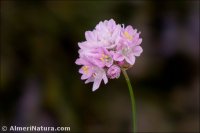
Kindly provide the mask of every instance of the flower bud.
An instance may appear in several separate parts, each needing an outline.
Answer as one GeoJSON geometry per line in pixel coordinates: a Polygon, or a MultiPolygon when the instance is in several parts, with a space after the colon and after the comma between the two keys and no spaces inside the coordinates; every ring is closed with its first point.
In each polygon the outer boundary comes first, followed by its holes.
{"type": "Polygon", "coordinates": [[[116,65],[112,65],[107,71],[107,75],[110,79],[119,78],[121,71],[120,67],[119,67],[116,65]]]}

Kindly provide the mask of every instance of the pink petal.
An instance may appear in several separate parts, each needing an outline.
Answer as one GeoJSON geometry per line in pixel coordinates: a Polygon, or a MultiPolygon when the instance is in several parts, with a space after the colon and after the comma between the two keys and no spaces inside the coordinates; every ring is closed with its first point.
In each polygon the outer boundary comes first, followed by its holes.
{"type": "Polygon", "coordinates": [[[92,77],[90,78],[88,78],[85,82],[85,84],[89,83],[94,81],[94,78],[92,77]]]}
{"type": "Polygon", "coordinates": [[[113,59],[110,60],[112,61],[106,62],[105,66],[106,65],[108,67],[110,67],[113,63],[113,59]]]}
{"type": "Polygon", "coordinates": [[[89,41],[95,41],[96,39],[95,33],[91,31],[86,31],[85,34],[86,40],[89,41]]]}
{"type": "Polygon", "coordinates": [[[83,74],[81,77],[82,80],[88,79],[89,77],[89,75],[83,74]]]}
{"type": "Polygon", "coordinates": [[[116,61],[123,61],[124,60],[124,56],[121,55],[123,54],[115,53],[114,52],[113,59],[116,61]]]}
{"type": "Polygon", "coordinates": [[[135,62],[135,56],[132,54],[128,56],[125,56],[125,60],[131,65],[133,65],[135,62]]]}
{"type": "Polygon", "coordinates": [[[139,34],[138,33],[134,36],[133,41],[137,41],[139,37],[139,34]]]}
{"type": "Polygon", "coordinates": [[[103,77],[104,84],[107,84],[108,80],[106,74],[104,74],[103,77]]]}
{"type": "Polygon", "coordinates": [[[78,45],[80,48],[85,48],[85,42],[79,42],[78,45]]]}
{"type": "Polygon", "coordinates": [[[75,62],[75,64],[80,65],[82,65],[83,61],[82,58],[78,58],[75,62]]]}
{"type": "Polygon", "coordinates": [[[142,39],[141,38],[137,40],[139,41],[136,42],[136,45],[140,45],[142,43],[142,39]]]}
{"type": "Polygon", "coordinates": [[[82,57],[83,58],[79,58],[74,62],[78,65],[90,65],[89,61],[82,57]]]}
{"type": "Polygon", "coordinates": [[[100,85],[102,79],[100,78],[95,78],[94,81],[92,91],[94,91],[98,89],[100,85]]]}
{"type": "Polygon", "coordinates": [[[133,54],[136,56],[140,56],[140,55],[143,51],[143,50],[141,46],[137,46],[133,48],[133,54]]]}
{"type": "Polygon", "coordinates": [[[125,29],[125,31],[126,31],[131,35],[133,35],[133,31],[134,31],[132,27],[133,26],[128,25],[125,29]]]}
{"type": "Polygon", "coordinates": [[[115,27],[116,25],[115,21],[112,19],[111,18],[108,22],[108,27],[112,28],[111,29],[115,27]]]}

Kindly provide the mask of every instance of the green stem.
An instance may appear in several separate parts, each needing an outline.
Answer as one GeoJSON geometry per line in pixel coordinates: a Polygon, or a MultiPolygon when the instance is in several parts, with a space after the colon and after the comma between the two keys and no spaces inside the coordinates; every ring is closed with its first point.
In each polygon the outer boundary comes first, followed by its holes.
{"type": "Polygon", "coordinates": [[[133,90],[128,76],[126,72],[126,70],[122,70],[123,73],[126,80],[128,86],[131,99],[132,109],[132,121],[133,127],[132,125],[133,130],[132,128],[133,133],[136,133],[136,113],[135,102],[133,90]]]}

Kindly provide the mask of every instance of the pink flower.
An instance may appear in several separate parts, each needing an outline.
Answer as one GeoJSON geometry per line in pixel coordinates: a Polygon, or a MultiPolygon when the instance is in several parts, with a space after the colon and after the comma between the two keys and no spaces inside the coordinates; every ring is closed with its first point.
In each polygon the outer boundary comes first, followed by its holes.
{"type": "Polygon", "coordinates": [[[135,63],[135,56],[140,56],[140,54],[141,54],[143,50],[142,50],[141,46],[138,46],[141,44],[142,40],[139,36],[140,33],[137,33],[137,30],[132,28],[132,26],[127,26],[126,28],[122,30],[121,37],[121,43],[120,43],[117,45],[116,52],[113,57],[115,61],[121,61],[125,59],[127,63],[128,62],[131,66],[132,65],[135,63]]]}
{"type": "Polygon", "coordinates": [[[105,84],[108,82],[107,75],[111,79],[117,78],[120,76],[121,70],[125,68],[125,67],[130,68],[135,63],[136,57],[140,56],[143,50],[140,45],[143,40],[139,37],[140,31],[138,34],[137,30],[132,28],[132,26],[128,26],[124,28],[124,25],[117,24],[113,19],[109,19],[111,20],[106,20],[102,22],[102,21],[97,24],[94,30],[85,32],[85,36],[86,40],[77,44],[80,46],[79,54],[79,58],[74,62],[78,65],[82,65],[81,69],[78,72],[82,74],[81,79],[86,80],[85,83],[93,82],[93,91],[99,88],[102,80],[103,80],[105,84]]]}
{"type": "Polygon", "coordinates": [[[113,59],[111,53],[105,48],[95,48],[91,49],[79,52],[80,55],[87,57],[90,61],[91,62],[95,65],[102,68],[106,66],[106,67],[110,67],[113,63],[113,59]]]}
{"type": "Polygon", "coordinates": [[[137,29],[133,29],[132,26],[128,25],[130,26],[128,26],[124,29],[122,30],[121,35],[121,41],[123,41],[123,43],[133,46],[136,45],[140,45],[142,41],[141,37],[140,39],[139,37],[140,33],[141,32],[137,33],[137,29]]]}
{"type": "Polygon", "coordinates": [[[87,48],[95,48],[102,47],[110,49],[115,47],[119,40],[120,39],[121,25],[117,25],[113,19],[112,19],[108,21],[106,20],[103,22],[99,22],[95,28],[95,30],[91,31],[86,31],[85,34],[86,41],[84,42],[79,43],[79,47],[82,48],[86,47],[87,48]]]}
{"type": "Polygon", "coordinates": [[[122,43],[115,49],[117,49],[113,56],[114,60],[117,61],[121,61],[125,60],[131,65],[133,65],[135,62],[135,56],[140,56],[140,55],[142,52],[143,51],[141,47],[139,46],[131,46],[127,44],[122,43]]]}
{"type": "Polygon", "coordinates": [[[111,66],[107,71],[107,74],[110,79],[119,78],[121,71],[120,67],[116,65],[111,66]]]}
{"type": "Polygon", "coordinates": [[[96,67],[95,69],[94,67],[94,72],[91,77],[88,78],[85,82],[86,84],[90,82],[95,82],[93,84],[92,91],[94,91],[98,89],[102,80],[104,81],[104,84],[107,84],[108,81],[105,70],[101,68],[96,67]]]}
{"type": "Polygon", "coordinates": [[[94,91],[99,88],[101,81],[103,80],[105,84],[108,82],[108,81],[105,70],[101,68],[97,67],[91,63],[90,62],[87,58],[82,57],[82,58],[77,59],[75,63],[79,65],[84,65],[79,69],[79,73],[83,74],[82,75],[81,78],[82,80],[86,80],[85,83],[94,82],[93,85],[93,86],[92,90],[94,91]]]}
{"type": "Polygon", "coordinates": [[[115,47],[119,41],[120,38],[119,37],[121,30],[121,25],[114,23],[116,22],[112,19],[108,20],[110,21],[105,20],[104,22],[100,22],[96,27],[96,29],[95,27],[98,36],[98,40],[100,41],[102,45],[100,45],[106,48],[111,49],[115,47]]]}

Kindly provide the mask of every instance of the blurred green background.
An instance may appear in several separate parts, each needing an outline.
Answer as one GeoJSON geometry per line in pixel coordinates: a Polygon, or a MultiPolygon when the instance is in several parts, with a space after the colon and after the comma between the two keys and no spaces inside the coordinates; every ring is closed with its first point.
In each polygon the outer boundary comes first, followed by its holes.
{"type": "Polygon", "coordinates": [[[116,22],[127,25],[131,25],[139,30],[143,39],[142,46],[144,50],[142,54],[137,60],[135,66],[128,71],[133,86],[136,99],[137,109],[138,132],[199,132],[199,0],[194,0],[161,2],[157,1],[74,1],[55,0],[28,2],[25,1],[17,2],[9,0],[1,0],[1,7],[1,95],[0,115],[1,125],[10,125],[27,126],[31,125],[56,126],[71,126],[71,132],[127,132],[131,131],[131,107],[129,94],[127,86],[123,76],[116,80],[110,80],[107,85],[102,84],[97,92],[91,92],[92,84],[86,84],[80,79],[81,75],[78,72],[79,67],[74,63],[78,56],[78,47],[77,43],[85,40],[84,33],[88,30],[92,30],[99,21],[107,20],[113,18],[116,22]]]}

